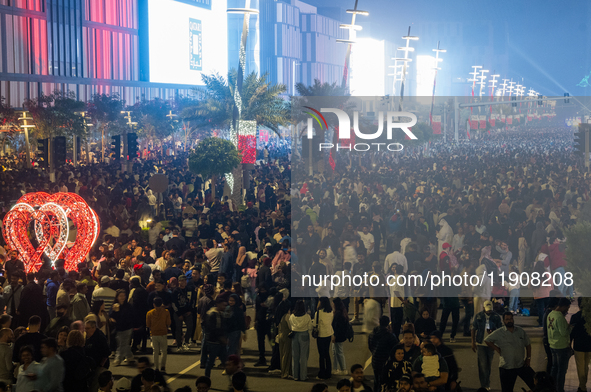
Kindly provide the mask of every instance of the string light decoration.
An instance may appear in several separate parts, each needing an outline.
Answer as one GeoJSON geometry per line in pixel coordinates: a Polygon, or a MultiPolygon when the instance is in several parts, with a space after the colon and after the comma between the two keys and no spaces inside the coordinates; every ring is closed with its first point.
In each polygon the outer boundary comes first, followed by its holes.
{"type": "Polygon", "coordinates": [[[242,154],[242,164],[254,164],[256,161],[256,148],[257,142],[256,138],[257,134],[257,125],[256,121],[240,121],[239,126],[238,143],[237,148],[242,154]]]}
{"type": "Polygon", "coordinates": [[[3,221],[3,236],[9,247],[18,251],[25,265],[26,272],[37,272],[43,264],[42,257],[44,253],[50,260],[53,267],[59,258],[65,260],[65,270],[76,270],[78,264],[86,258],[92,246],[97,239],[100,231],[100,223],[96,214],[81,197],[73,193],[57,193],[52,195],[42,192],[25,194],[18,200],[16,205],[7,213],[3,221]],[[75,241],[68,250],[69,224],[70,220],[76,226],[77,232],[75,241]],[[33,245],[29,236],[29,228],[33,221],[34,240],[38,248],[33,245]]]}

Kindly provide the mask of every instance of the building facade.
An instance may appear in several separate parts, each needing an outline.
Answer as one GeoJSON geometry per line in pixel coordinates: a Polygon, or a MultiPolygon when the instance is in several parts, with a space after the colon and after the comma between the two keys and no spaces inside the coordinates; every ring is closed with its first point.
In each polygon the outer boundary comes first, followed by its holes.
{"type": "Polygon", "coordinates": [[[188,94],[192,86],[152,84],[144,81],[140,64],[141,51],[138,0],[0,0],[0,94],[11,106],[20,107],[25,99],[51,93],[56,90],[73,91],[80,100],[87,100],[93,95],[99,93],[117,93],[130,104],[143,96],[149,99],[155,97],[170,98],[177,94],[188,94]]]}

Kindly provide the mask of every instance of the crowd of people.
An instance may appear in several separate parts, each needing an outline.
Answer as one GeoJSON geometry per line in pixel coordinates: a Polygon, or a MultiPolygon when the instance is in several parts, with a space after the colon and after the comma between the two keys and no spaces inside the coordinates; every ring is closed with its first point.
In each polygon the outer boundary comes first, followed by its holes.
{"type": "MultiPolygon", "coordinates": [[[[339,300],[344,303],[346,317],[351,305],[352,323],[359,323],[363,306],[363,331],[368,332],[374,375],[374,391],[399,391],[402,377],[428,373],[429,390],[455,390],[461,377],[452,351],[443,341],[455,342],[458,333],[471,339],[472,348],[477,356],[480,387],[490,391],[492,358],[497,351],[500,355],[500,382],[503,391],[512,391],[519,375],[532,390],[563,390],[570,356],[574,348],[580,390],[586,390],[588,363],[586,359],[589,338],[581,311],[567,321],[565,317],[575,296],[573,275],[567,269],[565,232],[581,219],[583,207],[589,198],[589,180],[586,170],[572,153],[572,130],[555,127],[497,133],[475,141],[465,141],[455,144],[436,142],[423,154],[358,153],[353,158],[336,154],[334,170],[309,176],[305,163],[293,166],[292,213],[294,242],[292,276],[293,296],[333,296],[333,315],[340,314],[339,300]],[[530,365],[531,349],[527,332],[514,324],[514,315],[530,315],[538,318],[538,328],[543,328],[547,366],[537,374],[530,365]],[[427,276],[440,273],[483,277],[483,284],[443,285],[435,289],[397,285],[399,275],[427,276]],[[364,276],[374,277],[377,284],[338,284],[331,289],[328,279],[315,288],[305,282],[322,282],[321,277],[338,275],[340,282],[347,282],[346,276],[364,276]],[[554,277],[544,282],[531,280],[534,275],[554,277]],[[526,273],[525,279],[507,279],[512,272],[518,277],[526,273]],[[398,347],[405,347],[405,355],[397,355],[398,347]],[[452,319],[451,331],[447,325],[450,314],[452,319]]],[[[340,370],[337,331],[328,331],[337,341],[333,345],[335,374],[340,370]]],[[[317,341],[321,359],[327,355],[321,332],[317,341]]],[[[326,308],[312,297],[308,304],[310,310],[326,308]]]]}
{"type": "Polygon", "coordinates": [[[220,359],[230,382],[217,388],[245,391],[248,383],[241,349],[248,329],[255,328],[258,359],[254,365],[287,380],[302,381],[318,378],[311,391],[333,391],[326,380],[332,379],[337,391],[427,391],[460,390],[462,374],[451,347],[458,334],[470,340],[477,360],[480,387],[490,390],[492,358],[499,352],[501,390],[512,391],[519,375],[533,391],[563,391],[570,353],[574,348],[581,391],[586,389],[587,364],[591,348],[582,312],[565,319],[574,296],[565,259],[565,233],[579,218],[582,207],[589,198],[589,179],[572,154],[572,138],[565,129],[538,129],[536,135],[506,132],[455,145],[434,141],[427,153],[334,155],[336,166],[310,177],[304,163],[289,161],[289,145],[275,142],[250,174],[252,182],[242,197],[234,198],[224,181],[216,183],[188,171],[186,155],[149,156],[134,163],[132,172],[121,172],[121,165],[99,163],[58,169],[54,183],[42,168],[28,169],[9,164],[0,175],[4,214],[21,195],[30,192],[74,192],[82,196],[101,219],[101,235],[85,262],[68,272],[62,260],[29,274],[15,249],[0,248],[3,268],[0,327],[0,382],[19,391],[166,391],[168,353],[199,355],[203,376],[196,379],[197,392],[211,389],[211,376],[220,359]],[[399,286],[348,285],[304,287],[304,276],[369,274],[385,281],[391,276],[437,273],[495,276],[512,272],[548,272],[563,277],[555,287],[492,283],[480,286],[440,287],[436,292],[399,286]],[[525,330],[513,323],[515,314],[536,316],[543,331],[548,367],[535,372],[531,366],[531,343],[525,330]],[[347,365],[345,354],[357,323],[366,334],[374,381],[367,381],[363,364],[347,365]],[[130,381],[121,377],[114,386],[113,368],[135,363],[140,373],[130,381]],[[158,195],[149,188],[149,178],[157,172],[168,175],[168,191],[158,195]],[[312,376],[308,370],[311,341],[315,340],[318,353],[318,371],[312,376]]]}

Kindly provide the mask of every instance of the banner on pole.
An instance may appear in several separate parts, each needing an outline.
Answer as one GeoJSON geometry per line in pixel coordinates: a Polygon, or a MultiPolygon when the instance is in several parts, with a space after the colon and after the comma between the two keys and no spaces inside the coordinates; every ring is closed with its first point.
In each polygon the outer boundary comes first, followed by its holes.
{"type": "Polygon", "coordinates": [[[487,117],[486,115],[480,115],[479,118],[479,127],[482,129],[486,129],[486,125],[487,117]]]}
{"type": "Polygon", "coordinates": [[[441,116],[439,115],[436,115],[432,116],[432,124],[433,134],[437,134],[438,135],[442,133],[441,130],[441,116]]]}
{"type": "Polygon", "coordinates": [[[495,123],[497,115],[495,114],[491,114],[490,117],[489,122],[492,128],[493,127],[495,126],[495,123]]]}
{"type": "Polygon", "coordinates": [[[506,115],[506,124],[508,125],[512,125],[513,123],[513,117],[512,115],[508,115],[507,117],[506,115]]]}
{"type": "Polygon", "coordinates": [[[478,129],[479,116],[477,115],[471,115],[470,118],[470,129],[478,129]]]}

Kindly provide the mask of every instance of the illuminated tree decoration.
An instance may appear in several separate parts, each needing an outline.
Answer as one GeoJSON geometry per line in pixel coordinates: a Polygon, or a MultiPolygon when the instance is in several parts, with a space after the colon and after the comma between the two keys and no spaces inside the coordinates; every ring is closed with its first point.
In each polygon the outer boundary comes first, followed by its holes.
{"type": "Polygon", "coordinates": [[[96,214],[81,197],[73,193],[57,193],[52,195],[42,192],[25,194],[18,200],[16,205],[7,213],[3,221],[3,236],[9,247],[18,251],[25,265],[26,272],[37,272],[43,264],[43,253],[50,259],[52,267],[59,258],[65,259],[65,270],[75,270],[78,264],[86,258],[100,231],[100,223],[96,214]],[[70,220],[77,227],[76,241],[68,248],[69,224],[70,220]],[[31,222],[33,222],[33,229],[34,235],[29,235],[31,222]],[[32,243],[31,237],[37,245],[36,249],[32,243]]]}
{"type": "Polygon", "coordinates": [[[238,144],[237,148],[242,154],[242,164],[254,164],[256,161],[256,147],[257,125],[256,121],[240,121],[239,125],[238,144]]]}

